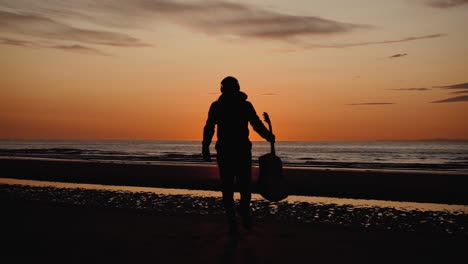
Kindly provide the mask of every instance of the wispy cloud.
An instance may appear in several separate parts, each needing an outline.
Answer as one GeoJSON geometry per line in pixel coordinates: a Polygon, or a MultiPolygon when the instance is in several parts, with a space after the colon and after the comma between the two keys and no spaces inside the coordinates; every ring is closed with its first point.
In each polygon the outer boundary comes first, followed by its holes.
{"type": "Polygon", "coordinates": [[[468,4],[468,0],[426,0],[426,4],[432,7],[437,8],[449,8],[457,6],[462,6],[460,5],[468,4]]]}
{"type": "Polygon", "coordinates": [[[357,106],[374,105],[392,105],[396,103],[388,102],[366,102],[364,103],[355,103],[349,104],[347,105],[357,106]]]}
{"type": "Polygon", "coordinates": [[[344,48],[360,46],[374,45],[383,44],[391,44],[395,43],[408,42],[418,40],[437,38],[446,36],[446,34],[429,34],[431,35],[416,36],[399,39],[391,40],[376,41],[362,42],[351,43],[335,44],[316,44],[308,45],[307,48],[344,48]]]}
{"type": "Polygon", "coordinates": [[[407,53],[404,53],[400,54],[396,54],[388,57],[390,58],[390,59],[403,57],[409,55],[407,53]]]}
{"type": "Polygon", "coordinates": [[[0,31],[5,32],[48,39],[79,41],[85,43],[127,47],[130,46],[148,46],[148,45],[135,38],[129,36],[125,34],[107,31],[83,29],[68,25],[64,23],[36,14],[25,14],[9,12],[0,10],[0,31]]]}
{"type": "Polygon", "coordinates": [[[106,53],[94,48],[87,47],[82,45],[75,44],[73,45],[58,45],[47,47],[49,48],[58,49],[66,51],[76,52],[81,53],[99,55],[108,56],[110,55],[106,53]]]}
{"type": "Polygon", "coordinates": [[[451,93],[453,94],[457,94],[468,93],[468,90],[461,90],[463,91],[457,91],[451,93]]]}
{"type": "MultiPolygon", "coordinates": [[[[460,83],[458,84],[449,85],[443,86],[433,86],[433,88],[437,88],[451,90],[462,90],[460,91],[456,91],[451,93],[453,94],[457,94],[468,93],[468,83],[460,83]]],[[[468,96],[462,95],[463,96],[458,96],[431,102],[434,103],[442,103],[461,102],[468,101],[468,96]]]]}
{"type": "Polygon", "coordinates": [[[398,88],[396,89],[391,89],[389,90],[402,91],[428,91],[432,89],[428,88],[398,88]]]}
{"type": "Polygon", "coordinates": [[[468,81],[467,83],[463,83],[451,85],[443,86],[435,86],[432,88],[436,88],[451,89],[468,89],[468,81]]]}
{"type": "Polygon", "coordinates": [[[209,34],[235,36],[245,38],[256,38],[292,41],[304,36],[345,33],[360,28],[367,28],[368,26],[344,22],[312,16],[303,16],[271,11],[253,5],[221,1],[207,1],[189,2],[162,0],[155,1],[131,1],[133,10],[142,15],[154,16],[154,14],[160,15],[161,19],[173,23],[179,24],[189,28],[209,34]]]}
{"type": "Polygon", "coordinates": [[[266,96],[276,96],[279,94],[270,92],[268,93],[263,93],[259,95],[266,96]]]}
{"type": "Polygon", "coordinates": [[[9,45],[17,46],[28,47],[35,46],[35,43],[29,41],[21,40],[17,39],[7,38],[0,37],[0,44],[9,45]]]}
{"type": "MultiPolygon", "coordinates": [[[[49,14],[64,16],[72,16],[80,18],[86,17],[86,12],[100,14],[99,18],[89,16],[92,21],[103,24],[121,24],[141,26],[145,23],[159,21],[178,24],[191,29],[209,34],[234,36],[246,38],[256,38],[291,41],[303,36],[334,34],[349,32],[359,28],[366,28],[370,26],[337,21],[314,16],[295,15],[267,10],[253,5],[221,1],[195,1],[186,2],[182,1],[160,0],[149,1],[145,0],[116,0],[111,2],[105,1],[76,1],[72,2],[48,1],[41,5],[36,3],[32,4],[19,0],[12,1],[6,0],[8,7],[16,7],[35,14],[25,18],[10,14],[8,19],[16,22],[45,23],[49,26],[56,26],[63,29],[64,25],[45,18],[49,14]]],[[[59,31],[80,36],[81,40],[84,36],[94,42],[104,42],[101,38],[103,32],[83,32],[79,29],[66,26],[68,30],[59,31]]],[[[114,43],[116,39],[126,44],[141,44],[138,40],[125,36],[117,36],[109,33],[104,34],[106,38],[110,38],[110,43],[114,43]]],[[[29,33],[38,33],[36,28],[33,32],[28,28],[29,33]]],[[[44,30],[40,34],[52,35],[44,30]]]]}
{"type": "MultiPolygon", "coordinates": [[[[148,29],[151,25],[163,23],[175,24],[193,31],[218,37],[248,39],[254,39],[281,41],[294,45],[299,50],[314,48],[346,48],[360,46],[398,43],[403,42],[442,37],[445,34],[434,34],[395,39],[352,43],[318,44],[310,43],[317,41],[313,37],[328,35],[338,35],[352,32],[363,29],[373,29],[373,25],[365,25],[314,16],[290,14],[278,11],[274,11],[247,3],[208,0],[190,1],[158,0],[124,0],[102,1],[83,0],[77,1],[54,0],[42,1],[10,0],[3,0],[0,6],[0,31],[50,39],[78,41],[82,43],[129,47],[136,47],[147,46],[146,42],[129,35],[128,30],[121,34],[122,28],[131,29],[148,29]],[[96,24],[100,27],[113,28],[113,30],[100,30],[84,28],[69,21],[81,21],[96,24]]],[[[290,49],[284,49],[280,51],[295,51],[290,49]]]]}
{"type": "Polygon", "coordinates": [[[0,37],[0,44],[7,45],[27,47],[34,48],[40,48],[57,49],[66,51],[82,53],[96,55],[101,55],[108,56],[110,55],[100,50],[82,45],[75,44],[73,45],[51,45],[35,42],[9,38],[4,38],[0,37]]]}
{"type": "Polygon", "coordinates": [[[468,102],[468,95],[464,95],[462,96],[458,96],[449,98],[442,100],[434,101],[431,103],[445,103],[462,102],[468,102]]]}

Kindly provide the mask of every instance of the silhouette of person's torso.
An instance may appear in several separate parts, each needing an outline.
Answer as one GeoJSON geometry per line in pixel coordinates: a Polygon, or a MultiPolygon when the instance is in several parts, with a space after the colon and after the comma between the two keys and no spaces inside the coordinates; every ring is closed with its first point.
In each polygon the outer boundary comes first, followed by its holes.
{"type": "Polygon", "coordinates": [[[249,139],[249,133],[248,124],[253,108],[250,102],[246,101],[247,95],[241,92],[237,92],[231,94],[227,93],[220,96],[219,100],[213,103],[213,109],[217,125],[217,134],[218,140],[216,148],[218,149],[233,148],[246,148],[250,149],[251,145],[249,139]]]}

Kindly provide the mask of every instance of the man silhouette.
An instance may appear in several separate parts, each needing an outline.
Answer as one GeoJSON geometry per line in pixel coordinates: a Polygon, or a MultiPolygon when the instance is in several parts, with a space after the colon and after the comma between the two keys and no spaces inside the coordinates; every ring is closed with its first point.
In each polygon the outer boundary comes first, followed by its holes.
{"type": "Polygon", "coordinates": [[[217,125],[217,141],[215,146],[217,153],[217,160],[221,183],[223,205],[228,218],[229,230],[231,234],[237,233],[236,213],[233,194],[234,192],[234,182],[236,177],[241,197],[238,212],[242,219],[243,225],[246,229],[250,229],[252,225],[252,218],[250,206],[251,198],[251,163],[252,157],[251,150],[252,144],[249,139],[249,134],[248,123],[250,123],[255,131],[261,136],[270,142],[274,142],[275,138],[274,134],[270,133],[259,118],[252,104],[247,99],[247,95],[240,91],[240,86],[236,78],[229,76],[222,80],[221,85],[221,95],[218,100],[212,103],[209,111],[208,116],[204,130],[202,149],[203,158],[206,162],[211,160],[209,147],[215,130],[215,125],[217,125]]]}

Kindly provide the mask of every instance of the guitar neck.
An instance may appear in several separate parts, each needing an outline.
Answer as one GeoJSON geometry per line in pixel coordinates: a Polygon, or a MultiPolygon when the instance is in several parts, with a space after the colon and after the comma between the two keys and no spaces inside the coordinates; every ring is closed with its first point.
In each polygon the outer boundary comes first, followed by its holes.
{"type": "MultiPolygon", "coordinates": [[[[270,142],[271,148],[271,154],[276,155],[274,142],[270,142]]],[[[268,122],[269,128],[270,133],[274,134],[273,133],[271,122],[268,122]]]]}

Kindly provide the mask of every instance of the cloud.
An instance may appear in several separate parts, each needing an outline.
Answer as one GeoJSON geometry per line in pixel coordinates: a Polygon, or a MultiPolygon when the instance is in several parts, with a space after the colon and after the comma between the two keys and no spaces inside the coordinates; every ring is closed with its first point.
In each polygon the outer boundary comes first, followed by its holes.
{"type": "Polygon", "coordinates": [[[35,43],[28,41],[15,39],[9,38],[4,38],[0,37],[0,44],[9,45],[18,46],[27,47],[34,46],[35,44],[35,43]]]}
{"type": "Polygon", "coordinates": [[[366,102],[364,103],[359,103],[347,104],[349,105],[356,106],[373,105],[392,105],[396,103],[388,102],[366,102]]]}
{"type": "Polygon", "coordinates": [[[464,96],[460,96],[452,97],[447,99],[436,101],[431,102],[433,103],[444,103],[461,102],[468,102],[468,95],[462,95],[464,96]]]}
{"type": "Polygon", "coordinates": [[[409,55],[406,53],[402,53],[404,54],[396,54],[389,57],[390,59],[402,57],[409,55]]]}
{"type": "MultiPolygon", "coordinates": [[[[305,36],[344,33],[360,28],[367,28],[371,26],[343,22],[312,16],[295,15],[266,10],[252,5],[222,1],[195,1],[186,2],[182,1],[160,0],[149,1],[145,0],[116,0],[111,2],[95,1],[74,1],[65,3],[58,1],[48,1],[42,4],[31,4],[30,0],[25,2],[20,0],[10,1],[6,0],[7,6],[19,8],[28,12],[41,13],[44,17],[38,20],[39,15],[35,15],[31,20],[38,22],[46,23],[50,26],[55,23],[44,18],[49,14],[61,16],[72,16],[82,19],[86,17],[99,24],[120,24],[138,26],[151,22],[160,21],[176,24],[201,32],[209,34],[241,37],[292,41],[300,37],[305,36]],[[92,15],[94,12],[97,16],[92,15]]],[[[135,44],[136,40],[119,35],[118,39],[135,44]]],[[[73,32],[78,35],[94,36],[97,33],[73,32]]]]}
{"type": "Polygon", "coordinates": [[[75,44],[73,45],[58,45],[47,47],[50,48],[62,50],[74,52],[89,54],[98,55],[108,56],[110,55],[106,53],[94,48],[87,47],[82,45],[75,44]]]}
{"type": "Polygon", "coordinates": [[[279,94],[275,93],[270,93],[272,92],[268,93],[264,93],[259,95],[266,96],[276,96],[279,94]]]}
{"type": "Polygon", "coordinates": [[[445,86],[435,86],[432,88],[436,88],[451,89],[468,89],[468,83],[459,83],[461,84],[457,84],[445,86]]]}
{"type": "MultiPolygon", "coordinates": [[[[453,94],[457,94],[468,93],[468,83],[458,83],[460,84],[456,84],[444,86],[433,86],[433,88],[438,88],[450,90],[456,90],[461,89],[461,91],[456,91],[451,93],[453,94]]],[[[460,95],[462,96],[458,96],[431,102],[434,103],[444,103],[459,102],[463,102],[468,101],[468,95],[460,95]]]]}
{"type": "Polygon", "coordinates": [[[36,48],[40,48],[57,49],[67,51],[82,53],[107,56],[110,55],[97,49],[76,44],[72,45],[52,45],[42,44],[37,42],[8,38],[4,38],[0,37],[0,44],[27,47],[36,48]]]}
{"type": "MultiPolygon", "coordinates": [[[[314,16],[288,14],[259,7],[251,4],[234,2],[207,0],[193,1],[155,0],[124,0],[102,1],[83,0],[77,1],[51,0],[45,1],[3,0],[0,4],[0,11],[3,4],[8,10],[15,10],[15,14],[4,10],[0,16],[0,31],[18,33],[29,36],[60,40],[70,40],[93,44],[132,47],[148,46],[143,41],[120,32],[122,28],[139,29],[149,29],[152,25],[164,23],[174,24],[196,32],[219,37],[244,39],[281,41],[295,45],[298,50],[314,48],[346,48],[360,46],[399,43],[403,42],[442,37],[444,34],[435,34],[409,37],[400,39],[351,43],[323,44],[311,44],[311,38],[319,36],[344,34],[362,29],[370,29],[374,26],[340,21],[314,16]],[[106,27],[114,27],[113,31],[85,29],[77,26],[73,26],[70,21],[83,21],[106,27]]],[[[283,49],[278,52],[293,51],[295,49],[283,49]]]]}
{"type": "Polygon", "coordinates": [[[133,47],[148,46],[148,45],[135,38],[129,36],[125,34],[107,31],[83,29],[71,26],[66,24],[37,14],[15,13],[0,10],[0,31],[5,32],[48,39],[75,41],[78,41],[86,43],[106,45],[126,47],[135,46],[133,47]]]}
{"type": "Polygon", "coordinates": [[[457,94],[468,93],[468,90],[461,90],[463,91],[457,91],[451,93],[453,94],[457,94]]]}
{"type": "Polygon", "coordinates": [[[399,88],[397,89],[392,89],[390,90],[403,91],[428,91],[432,89],[428,88],[399,88]]]}
{"type": "Polygon", "coordinates": [[[439,38],[447,35],[443,34],[429,34],[431,35],[416,36],[399,39],[391,40],[376,41],[364,42],[351,43],[337,44],[324,45],[318,44],[314,44],[306,46],[306,48],[344,48],[360,46],[374,45],[381,44],[390,44],[397,43],[406,42],[425,39],[439,38]]]}
{"type": "Polygon", "coordinates": [[[457,6],[462,6],[460,5],[468,4],[468,0],[429,0],[425,2],[428,5],[435,8],[449,8],[457,6]]]}
{"type": "Polygon", "coordinates": [[[145,13],[152,16],[156,14],[160,15],[163,20],[182,25],[189,28],[209,34],[234,36],[238,37],[267,39],[292,41],[304,36],[334,34],[348,32],[360,28],[366,28],[370,26],[342,22],[313,16],[304,16],[287,14],[268,10],[246,4],[218,1],[180,2],[164,0],[158,0],[156,1],[133,1],[133,8],[141,14],[145,13]]]}

